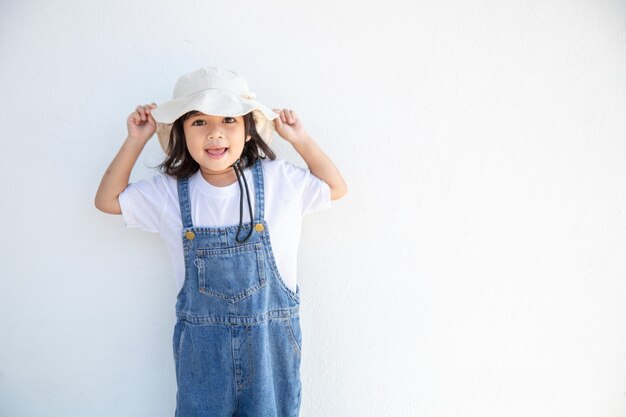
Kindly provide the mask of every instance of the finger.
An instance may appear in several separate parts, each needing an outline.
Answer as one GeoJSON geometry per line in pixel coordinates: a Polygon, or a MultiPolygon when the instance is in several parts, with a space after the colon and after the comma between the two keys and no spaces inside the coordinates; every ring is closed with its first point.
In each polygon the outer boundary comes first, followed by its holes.
{"type": "Polygon", "coordinates": [[[148,121],[148,116],[151,110],[151,105],[149,104],[147,104],[143,106],[142,107],[144,115],[144,120],[148,121]]]}
{"type": "Polygon", "coordinates": [[[139,115],[141,121],[145,120],[145,111],[143,106],[137,106],[136,111],[139,115]]]}
{"type": "Polygon", "coordinates": [[[276,128],[284,126],[283,125],[283,123],[280,117],[275,119],[274,118],[275,124],[275,126],[276,128]]]}
{"type": "Polygon", "coordinates": [[[129,115],[129,120],[136,124],[139,122],[141,117],[137,110],[135,111],[129,115]]]}
{"type": "Polygon", "coordinates": [[[149,112],[151,110],[149,104],[145,104],[147,105],[139,106],[141,110],[140,112],[142,117],[143,122],[144,121],[147,121],[149,112]]]}
{"type": "Polygon", "coordinates": [[[292,124],[293,122],[293,118],[290,110],[285,108],[283,111],[283,112],[285,115],[286,119],[289,124],[292,124]]]}
{"type": "Polygon", "coordinates": [[[283,111],[281,110],[277,111],[279,112],[279,117],[282,123],[285,123],[286,121],[285,115],[283,111]]]}

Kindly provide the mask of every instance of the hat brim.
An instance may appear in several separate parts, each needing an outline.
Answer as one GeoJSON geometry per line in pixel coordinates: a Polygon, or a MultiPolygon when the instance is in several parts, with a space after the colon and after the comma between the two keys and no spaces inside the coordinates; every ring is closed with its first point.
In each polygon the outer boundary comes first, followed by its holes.
{"type": "Polygon", "coordinates": [[[227,90],[208,89],[189,96],[169,101],[160,105],[152,111],[152,115],[157,123],[157,135],[162,149],[166,152],[168,145],[172,123],[181,116],[191,111],[199,111],[208,115],[231,117],[241,116],[252,112],[255,120],[256,130],[268,146],[271,141],[274,130],[273,120],[279,117],[277,113],[252,98],[245,98],[227,90]]]}

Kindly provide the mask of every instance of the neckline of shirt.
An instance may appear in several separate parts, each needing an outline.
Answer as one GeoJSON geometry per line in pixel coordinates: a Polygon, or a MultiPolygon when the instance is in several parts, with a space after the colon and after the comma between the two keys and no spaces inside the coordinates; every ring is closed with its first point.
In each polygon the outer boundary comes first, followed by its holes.
{"type": "MultiPolygon", "coordinates": [[[[240,194],[239,183],[238,180],[227,186],[221,187],[215,186],[211,184],[203,178],[199,169],[190,179],[190,183],[206,196],[215,198],[228,197],[240,194]]],[[[243,169],[243,175],[247,182],[249,191],[252,192],[253,187],[252,174],[250,167],[243,169]]],[[[244,189],[245,194],[245,185],[241,184],[244,189]]]]}

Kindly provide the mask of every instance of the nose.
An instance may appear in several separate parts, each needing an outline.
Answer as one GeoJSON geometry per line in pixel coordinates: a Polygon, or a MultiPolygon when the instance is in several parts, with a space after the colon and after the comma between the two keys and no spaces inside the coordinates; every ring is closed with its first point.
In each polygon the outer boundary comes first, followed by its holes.
{"type": "Polygon", "coordinates": [[[217,123],[209,122],[207,125],[206,135],[207,139],[223,138],[223,131],[221,123],[217,123]]]}

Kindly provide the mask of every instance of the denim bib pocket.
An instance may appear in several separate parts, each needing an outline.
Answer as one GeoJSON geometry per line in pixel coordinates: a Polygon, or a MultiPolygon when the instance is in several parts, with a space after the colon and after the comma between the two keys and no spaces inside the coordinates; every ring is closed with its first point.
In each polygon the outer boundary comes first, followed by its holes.
{"type": "Polygon", "coordinates": [[[261,242],[230,247],[205,249],[197,249],[194,263],[198,269],[198,284],[200,292],[232,303],[237,302],[249,296],[264,286],[267,282],[263,252],[263,247],[261,242]]]}

